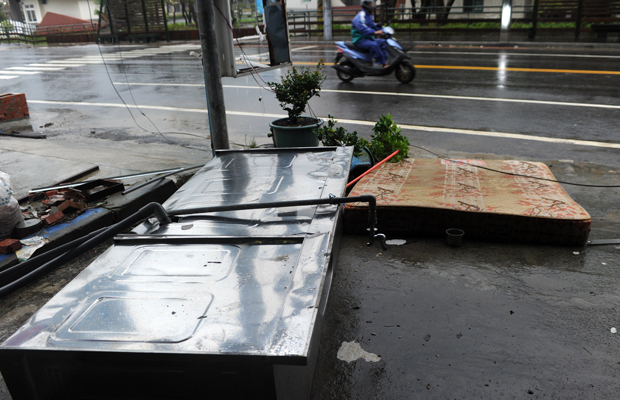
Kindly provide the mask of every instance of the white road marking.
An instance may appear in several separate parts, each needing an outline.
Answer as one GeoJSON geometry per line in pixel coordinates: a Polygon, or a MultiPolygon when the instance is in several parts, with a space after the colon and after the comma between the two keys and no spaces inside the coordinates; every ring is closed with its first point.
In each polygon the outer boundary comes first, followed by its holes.
{"type": "MultiPolygon", "coordinates": [[[[180,45],[176,46],[169,46],[157,48],[132,50],[113,53],[109,53],[101,55],[85,56],[77,58],[70,58],[62,60],[53,60],[49,61],[44,64],[38,63],[27,64],[21,67],[12,67],[6,68],[7,71],[0,71],[0,79],[6,80],[16,78],[20,75],[29,75],[41,73],[43,71],[60,71],[66,68],[77,67],[81,67],[85,65],[100,64],[107,62],[112,62],[148,56],[153,56],[161,54],[168,54],[173,52],[184,51],[188,48],[199,48],[199,46],[193,45],[180,45]]],[[[311,48],[317,46],[307,46],[311,48]]]]}
{"type": "Polygon", "coordinates": [[[42,72],[38,71],[20,71],[14,70],[16,71],[0,71],[0,74],[8,74],[12,75],[14,74],[21,75],[30,75],[39,74],[42,72]]]}
{"type": "Polygon", "coordinates": [[[64,68],[44,67],[10,67],[5,69],[8,69],[6,70],[27,71],[56,71],[63,70],[64,68]]]}
{"type": "Polygon", "coordinates": [[[427,94],[405,93],[379,92],[370,92],[346,90],[323,90],[321,91],[341,93],[376,95],[407,97],[441,98],[444,99],[469,100],[484,101],[505,102],[533,104],[556,105],[566,106],[620,109],[620,105],[594,104],[584,103],[559,102],[555,101],[533,100],[524,99],[494,98],[466,96],[442,95],[427,94]]]}
{"type": "MultiPolygon", "coordinates": [[[[499,49],[489,48],[489,51],[497,51],[495,52],[476,52],[454,51],[446,50],[448,51],[429,51],[412,49],[407,52],[410,54],[422,54],[445,55],[480,55],[497,57],[499,55],[513,56],[544,57],[556,57],[579,58],[599,58],[618,59],[620,56],[608,55],[589,55],[567,54],[554,54],[532,53],[526,53],[506,52],[499,49]]],[[[298,51],[306,53],[315,53],[319,52],[332,51],[332,47],[324,47],[311,50],[304,50],[308,48],[306,47],[295,49],[291,49],[291,51],[298,51]]],[[[319,46],[310,46],[314,48],[319,46]]]]}
{"type": "MultiPolygon", "coordinates": [[[[615,149],[620,149],[620,143],[611,143],[581,140],[554,138],[539,136],[532,136],[521,134],[482,131],[452,128],[447,128],[415,125],[399,124],[402,130],[408,130],[446,133],[488,137],[532,141],[563,144],[615,149]]],[[[104,107],[126,108],[126,105],[119,103],[97,103],[77,102],[34,100],[27,100],[28,103],[39,104],[104,107]]],[[[168,111],[180,112],[207,113],[207,109],[141,105],[128,105],[129,108],[136,109],[168,111]]],[[[259,113],[235,111],[227,111],[227,115],[231,115],[260,118],[279,118],[286,117],[286,114],[277,114],[259,113]]],[[[366,126],[374,126],[377,122],[371,121],[337,119],[341,123],[366,126]]]]}
{"type": "MultiPolygon", "coordinates": [[[[480,101],[503,102],[513,103],[536,104],[558,106],[583,107],[593,108],[616,109],[620,109],[620,105],[563,102],[539,100],[500,98],[495,98],[464,96],[427,94],[411,93],[402,93],[367,91],[339,90],[322,89],[322,92],[333,93],[343,93],[359,95],[376,95],[387,96],[408,97],[431,98],[435,98],[457,100],[469,100],[480,101]]],[[[176,84],[154,83],[130,83],[130,85],[159,86],[183,86],[204,87],[204,85],[198,84],[176,84]]],[[[224,88],[247,89],[266,89],[256,86],[232,85],[223,85],[224,88]]],[[[128,84],[124,82],[114,83],[116,85],[125,85],[128,84]]]]}
{"type": "Polygon", "coordinates": [[[53,60],[55,61],[50,61],[47,63],[52,64],[63,64],[70,63],[89,64],[101,64],[102,62],[101,60],[97,61],[85,60],[67,60],[63,61],[59,60],[53,60]]]}
{"type": "Polygon", "coordinates": [[[435,51],[410,50],[409,53],[420,54],[450,55],[452,54],[463,55],[484,55],[495,56],[499,55],[514,56],[526,56],[549,57],[558,57],[581,58],[609,58],[613,59],[620,58],[620,56],[606,55],[586,55],[564,54],[553,54],[531,53],[512,53],[504,52],[500,51],[495,53],[485,52],[470,52],[448,51],[442,52],[444,51],[434,52],[435,51]]]}
{"type": "Polygon", "coordinates": [[[50,64],[46,64],[48,63],[44,64],[26,64],[27,66],[36,67],[52,67],[56,66],[63,67],[80,67],[85,65],[83,64],[62,63],[50,64]]]}
{"type": "Polygon", "coordinates": [[[70,58],[62,60],[56,60],[51,62],[68,62],[66,61],[72,62],[76,62],[93,61],[98,61],[96,59],[100,59],[99,60],[102,58],[99,56],[87,56],[89,57],[75,58],[70,58]],[[97,58],[95,59],[91,59],[92,58],[97,58]]]}
{"type": "Polygon", "coordinates": [[[311,46],[307,46],[296,48],[291,48],[291,52],[298,51],[306,50],[309,49],[313,49],[318,47],[318,45],[309,45],[311,46]]]}
{"type": "MultiPolygon", "coordinates": [[[[310,49],[318,47],[317,45],[312,45],[314,46],[308,46],[297,48],[291,48],[291,52],[300,51],[302,51],[306,49],[310,49]]],[[[255,57],[261,57],[270,54],[267,52],[265,53],[249,54],[245,55],[248,57],[246,58],[255,57]]],[[[242,53],[241,57],[243,58],[244,56],[242,53]]]]}

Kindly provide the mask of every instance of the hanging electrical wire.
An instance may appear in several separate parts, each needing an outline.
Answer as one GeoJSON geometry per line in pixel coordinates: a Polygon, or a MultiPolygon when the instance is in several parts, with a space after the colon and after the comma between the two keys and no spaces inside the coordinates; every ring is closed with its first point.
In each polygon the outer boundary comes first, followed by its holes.
{"type": "Polygon", "coordinates": [[[467,165],[471,167],[474,167],[492,172],[513,176],[521,177],[538,180],[575,186],[587,187],[606,188],[620,188],[620,185],[599,185],[585,184],[563,181],[559,180],[540,177],[533,176],[498,170],[478,165],[470,164],[463,161],[454,159],[446,158],[423,147],[409,144],[410,147],[418,148],[431,154],[440,159],[453,163],[460,165],[467,165]]]}
{"type": "MultiPolygon", "coordinates": [[[[117,89],[113,81],[107,64],[100,45],[99,40],[96,41],[99,53],[101,57],[109,80],[116,94],[123,104],[129,113],[136,126],[145,132],[153,134],[158,134],[167,141],[185,148],[202,151],[209,151],[211,150],[198,147],[185,145],[177,141],[168,138],[144,112],[139,107],[133,95],[133,92],[129,83],[124,62],[122,55],[122,50],[118,41],[117,42],[118,53],[121,61],[121,69],[123,72],[128,89],[135,108],[150,122],[157,132],[155,132],[148,130],[139,124],[130,108],[117,89]]],[[[197,135],[181,132],[165,132],[168,134],[179,134],[202,137],[197,135]]],[[[92,11],[90,7],[90,2],[87,2],[90,15],[92,15],[92,11]]],[[[104,0],[107,7],[110,8],[108,0],[104,0]]],[[[91,19],[93,31],[95,30],[95,26],[91,19]]]]}
{"type": "Polygon", "coordinates": [[[249,69],[251,75],[255,81],[261,88],[275,93],[275,91],[270,87],[268,83],[264,81],[262,77],[258,74],[257,70],[250,60],[238,39],[234,37],[234,29],[230,22],[216,4],[214,6],[217,10],[225,22],[232,34],[242,54],[241,59],[249,69]],[[263,83],[264,86],[256,79],[257,75],[263,83]]]}

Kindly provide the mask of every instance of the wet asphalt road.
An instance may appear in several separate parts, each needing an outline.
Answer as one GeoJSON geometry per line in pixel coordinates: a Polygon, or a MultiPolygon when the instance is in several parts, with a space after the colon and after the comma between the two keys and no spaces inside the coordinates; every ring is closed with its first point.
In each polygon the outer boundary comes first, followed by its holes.
{"type": "MultiPolygon", "coordinates": [[[[377,247],[366,248],[364,237],[345,236],[333,283],[312,395],[312,399],[616,399],[620,390],[620,338],[610,329],[620,327],[620,267],[618,246],[592,246],[581,248],[522,245],[469,241],[459,248],[450,248],[437,238],[402,237],[409,243],[382,251],[377,247]],[[364,350],[380,356],[380,362],[341,361],[337,354],[343,342],[358,342],[364,350]]],[[[617,132],[620,110],[620,49],[532,48],[442,48],[418,45],[412,53],[419,72],[412,85],[401,85],[393,77],[356,79],[350,84],[339,83],[332,68],[326,68],[327,77],[321,97],[310,102],[315,114],[353,121],[345,126],[369,138],[371,128],[365,124],[389,112],[399,124],[418,127],[404,130],[412,144],[451,157],[513,158],[546,162],[559,180],[620,186],[620,162],[617,132]],[[571,143],[566,140],[593,141],[597,143],[571,143]]],[[[197,43],[176,51],[108,62],[109,79],[103,64],[90,64],[0,81],[0,92],[26,92],[34,125],[55,122],[44,130],[52,139],[88,140],[90,128],[103,140],[125,141],[129,144],[161,142],[208,148],[206,121],[204,93],[199,61],[188,52],[198,49],[197,43]],[[122,106],[109,80],[119,83],[116,87],[127,103],[160,108],[141,108],[153,123],[137,112],[134,117],[147,132],[141,130],[122,106]]],[[[241,144],[253,138],[260,144],[267,144],[267,122],[282,113],[274,97],[251,78],[223,79],[231,141],[241,144]]],[[[563,186],[593,217],[591,238],[620,238],[619,190],[563,186]]],[[[0,50],[0,69],[98,55],[97,45],[42,49],[0,50]]],[[[300,42],[293,53],[295,62],[312,64],[323,56],[328,63],[334,59],[335,47],[300,42]]],[[[282,71],[262,73],[265,82],[278,79],[282,71]]],[[[421,149],[412,148],[412,156],[432,156],[421,149]]],[[[103,46],[103,53],[118,53],[117,46],[103,46]]],[[[127,53],[146,46],[122,46],[127,53]]],[[[249,55],[265,49],[245,46],[249,55]]]]}
{"type": "MultiPolygon", "coordinates": [[[[417,76],[412,84],[402,85],[392,76],[356,79],[346,84],[339,81],[333,68],[325,67],[327,78],[320,98],[311,99],[312,110],[317,116],[359,121],[345,126],[369,138],[371,128],[362,124],[376,122],[381,114],[390,113],[398,124],[412,126],[405,131],[411,143],[456,156],[459,152],[503,155],[525,159],[568,159],[592,163],[618,165],[617,151],[603,146],[581,146],[568,143],[553,143],[522,139],[535,138],[606,142],[616,142],[616,128],[619,110],[620,51],[606,48],[601,49],[479,48],[445,48],[417,45],[412,52],[414,64],[418,65],[417,76]],[[524,135],[519,139],[509,139],[493,133],[524,135]],[[455,129],[457,132],[433,131],[433,127],[455,129]]],[[[208,135],[206,117],[200,110],[204,110],[206,102],[199,60],[188,53],[199,50],[197,43],[182,46],[159,46],[165,51],[152,55],[146,46],[81,46],[3,51],[0,60],[0,71],[32,64],[71,62],[83,65],[0,81],[3,91],[25,92],[31,109],[50,112],[62,120],[61,125],[47,128],[48,134],[81,136],[85,126],[97,130],[98,137],[116,140],[132,139],[202,145],[208,135]],[[104,64],[93,64],[101,52],[111,58],[104,64]],[[133,119],[119,98],[132,107],[133,119]],[[81,106],[61,102],[82,102],[81,106]]],[[[279,80],[283,70],[267,71],[256,77],[224,78],[223,82],[231,141],[243,145],[255,138],[259,145],[269,143],[267,123],[283,113],[272,93],[264,89],[266,82],[279,80]]],[[[336,53],[334,45],[298,44],[293,47],[293,60],[301,64],[312,64],[323,58],[330,64],[336,53]]],[[[257,61],[266,50],[265,46],[244,45],[244,52],[257,61]]]]}

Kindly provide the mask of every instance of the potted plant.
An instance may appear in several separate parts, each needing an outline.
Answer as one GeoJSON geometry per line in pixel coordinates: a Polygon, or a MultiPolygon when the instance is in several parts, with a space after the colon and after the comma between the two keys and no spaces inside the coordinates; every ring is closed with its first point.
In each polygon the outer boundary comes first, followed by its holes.
{"type": "Polygon", "coordinates": [[[267,83],[273,89],[281,107],[288,112],[288,117],[272,121],[270,125],[276,147],[309,147],[318,145],[318,139],[312,130],[324,124],[322,119],[301,115],[306,108],[310,99],[315,96],[320,96],[319,92],[326,77],[320,71],[323,64],[322,59],[314,70],[304,67],[292,67],[282,79],[280,83],[274,82],[267,83]]]}

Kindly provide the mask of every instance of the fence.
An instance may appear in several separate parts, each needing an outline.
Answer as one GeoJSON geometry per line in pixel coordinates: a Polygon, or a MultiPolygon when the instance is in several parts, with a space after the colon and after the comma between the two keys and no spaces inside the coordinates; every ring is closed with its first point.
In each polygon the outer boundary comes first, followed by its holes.
{"type": "MultiPolygon", "coordinates": [[[[600,24],[612,25],[613,29],[620,24],[620,0],[536,0],[519,4],[514,0],[511,12],[511,30],[517,38],[534,39],[539,33],[569,33],[568,40],[572,38],[570,33],[574,33],[574,40],[578,40],[581,34],[585,32],[590,33],[600,24]]],[[[376,8],[375,21],[388,21],[396,31],[423,34],[428,38],[446,36],[451,33],[465,37],[469,34],[484,38],[484,33],[492,34],[499,38],[501,26],[502,6],[477,6],[400,8],[386,9],[376,8]]],[[[289,31],[294,35],[316,36],[323,34],[323,16],[321,11],[288,11],[289,31]]],[[[332,17],[332,30],[334,35],[350,35],[350,23],[360,7],[333,8],[332,17]]]]}
{"type": "Polygon", "coordinates": [[[87,23],[75,24],[71,25],[53,26],[39,27],[35,30],[37,35],[56,35],[60,34],[67,35],[65,34],[86,33],[93,33],[93,34],[97,32],[97,22],[89,22],[87,23]]]}
{"type": "Polygon", "coordinates": [[[37,36],[36,33],[36,27],[29,24],[17,21],[7,20],[0,22],[0,43],[15,43],[38,44],[45,42],[45,37],[37,36]]]}
{"type": "MultiPolygon", "coordinates": [[[[584,32],[586,40],[594,38],[593,31],[603,27],[611,32],[617,32],[620,25],[620,0],[513,0],[511,19],[511,39],[534,39],[541,36],[555,40],[565,41],[572,40],[579,41],[584,32]],[[564,35],[560,40],[558,35],[564,35]]],[[[471,5],[454,7],[429,7],[381,9],[377,8],[375,20],[389,23],[397,32],[407,32],[411,36],[416,35],[416,39],[431,39],[499,40],[501,26],[502,6],[471,5]]],[[[94,41],[94,33],[92,24],[78,24],[70,26],[41,28],[37,30],[31,25],[15,21],[5,21],[0,24],[0,42],[17,43],[40,43],[46,39],[36,35],[45,34],[49,43],[81,41],[94,41]]],[[[308,11],[288,10],[289,33],[295,36],[323,36],[323,15],[321,11],[308,11]]],[[[332,15],[332,30],[334,35],[350,36],[350,22],[359,10],[358,6],[333,8],[332,15]]],[[[232,9],[233,26],[240,30],[263,25],[263,17],[250,10],[232,9]]],[[[198,32],[192,32],[191,39],[195,38],[198,32]]],[[[173,39],[178,35],[171,33],[173,39]]]]}

